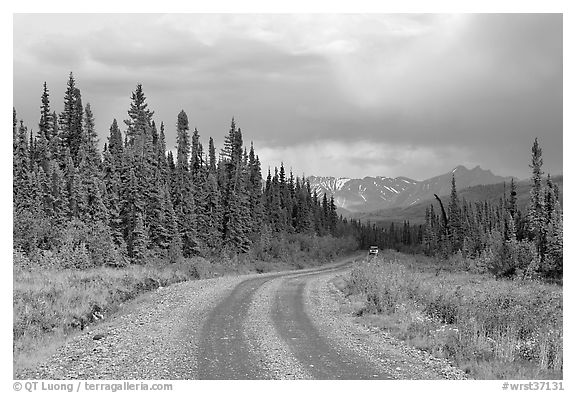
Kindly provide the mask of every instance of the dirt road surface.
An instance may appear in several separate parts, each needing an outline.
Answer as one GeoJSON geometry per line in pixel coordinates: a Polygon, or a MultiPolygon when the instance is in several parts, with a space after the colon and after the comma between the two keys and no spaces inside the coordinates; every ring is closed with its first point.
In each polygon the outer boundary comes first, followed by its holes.
{"type": "Polygon", "coordinates": [[[360,325],[347,306],[347,300],[333,284],[333,278],[347,274],[355,261],[363,257],[356,255],[322,267],[304,270],[193,281],[162,288],[138,299],[116,315],[67,341],[55,354],[32,370],[22,370],[14,376],[19,379],[314,379],[461,379],[464,373],[441,360],[409,347],[382,332],[360,325]]]}

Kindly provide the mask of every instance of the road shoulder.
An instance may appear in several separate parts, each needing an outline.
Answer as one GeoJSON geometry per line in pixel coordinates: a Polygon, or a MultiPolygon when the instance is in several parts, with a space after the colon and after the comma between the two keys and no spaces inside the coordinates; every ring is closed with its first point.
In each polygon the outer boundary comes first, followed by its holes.
{"type": "Polygon", "coordinates": [[[335,279],[349,273],[335,272],[317,277],[309,281],[305,289],[305,305],[308,314],[321,332],[334,341],[338,345],[359,353],[385,372],[398,379],[466,379],[464,371],[452,366],[447,360],[436,358],[425,352],[409,346],[404,342],[394,338],[378,327],[362,324],[359,318],[353,314],[353,307],[348,299],[334,284],[335,279]]]}

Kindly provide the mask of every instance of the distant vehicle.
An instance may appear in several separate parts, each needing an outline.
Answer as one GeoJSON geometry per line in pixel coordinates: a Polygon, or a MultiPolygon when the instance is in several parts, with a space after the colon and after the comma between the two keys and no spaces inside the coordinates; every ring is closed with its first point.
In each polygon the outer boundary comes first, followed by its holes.
{"type": "Polygon", "coordinates": [[[378,255],[378,251],[379,251],[377,246],[371,246],[369,250],[369,255],[378,255]]]}

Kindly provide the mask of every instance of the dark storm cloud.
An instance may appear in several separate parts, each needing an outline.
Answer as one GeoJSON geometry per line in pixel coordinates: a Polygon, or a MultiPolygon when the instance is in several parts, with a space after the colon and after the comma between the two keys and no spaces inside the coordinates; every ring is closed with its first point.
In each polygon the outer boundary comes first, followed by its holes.
{"type": "Polygon", "coordinates": [[[348,176],[374,175],[424,177],[460,164],[480,165],[500,173],[526,177],[529,146],[537,135],[543,144],[546,169],[554,173],[562,172],[562,15],[369,15],[119,15],[75,18],[65,15],[15,17],[14,58],[14,99],[19,115],[32,125],[36,123],[42,82],[46,79],[53,95],[53,106],[59,111],[68,72],[74,71],[86,102],[91,102],[103,141],[112,118],[125,119],[131,90],[141,81],[156,119],[169,125],[168,145],[175,143],[171,130],[180,109],[185,109],[204,138],[224,136],[230,118],[235,115],[247,139],[260,143],[263,159],[274,162],[293,157],[306,173],[348,176]],[[321,154],[324,159],[303,156],[305,150],[311,155],[321,154]]]}

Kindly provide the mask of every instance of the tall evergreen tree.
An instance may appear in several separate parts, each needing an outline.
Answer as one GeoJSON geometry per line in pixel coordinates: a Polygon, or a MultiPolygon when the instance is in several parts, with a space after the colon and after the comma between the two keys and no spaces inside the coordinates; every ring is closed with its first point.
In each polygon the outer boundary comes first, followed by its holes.
{"type": "Polygon", "coordinates": [[[122,135],[117,123],[116,119],[114,119],[110,127],[108,141],[108,149],[112,158],[116,165],[119,163],[123,154],[123,146],[122,135]]]}
{"type": "Polygon", "coordinates": [[[52,120],[51,118],[52,116],[50,107],[49,92],[46,82],[44,82],[43,87],[43,93],[41,99],[41,115],[39,123],[39,135],[43,135],[47,141],[52,138],[52,128],[51,124],[52,120]]]}
{"type": "Polygon", "coordinates": [[[52,157],[49,145],[52,137],[51,115],[50,108],[49,94],[46,83],[44,81],[43,92],[41,99],[42,104],[41,107],[41,113],[37,137],[38,144],[37,151],[37,156],[38,162],[42,167],[45,172],[49,172],[49,162],[52,157]]]}
{"type": "Polygon", "coordinates": [[[209,165],[208,163],[209,172],[215,174],[216,172],[216,157],[214,143],[214,142],[211,136],[209,139],[209,165]]]}
{"type": "Polygon", "coordinates": [[[231,189],[227,214],[228,215],[224,232],[224,239],[225,243],[235,250],[242,252],[248,252],[251,242],[249,238],[249,227],[248,223],[250,219],[249,212],[249,202],[244,180],[239,173],[234,180],[234,185],[231,189]]]}
{"type": "Polygon", "coordinates": [[[30,206],[31,201],[29,200],[30,190],[28,189],[30,172],[30,168],[28,138],[28,131],[21,120],[20,125],[18,129],[15,144],[15,148],[13,156],[13,201],[15,209],[26,208],[30,206]]]}
{"type": "Polygon", "coordinates": [[[456,251],[461,249],[462,245],[462,233],[461,212],[460,205],[457,194],[455,179],[454,174],[452,177],[450,201],[448,207],[448,231],[452,250],[456,251]]]}
{"type": "Polygon", "coordinates": [[[554,208],[552,211],[549,223],[547,224],[546,233],[546,253],[543,265],[545,274],[550,277],[558,278],[562,278],[563,274],[563,225],[562,210],[559,201],[556,201],[554,208]]]}
{"type": "Polygon", "coordinates": [[[173,204],[176,217],[182,242],[183,251],[185,256],[191,255],[197,251],[197,246],[196,219],[193,195],[191,174],[189,170],[190,140],[188,118],[183,109],[178,116],[177,129],[177,157],[172,190],[173,204]]]}
{"type": "Polygon", "coordinates": [[[542,181],[542,150],[536,138],[532,147],[532,155],[530,167],[532,170],[532,175],[531,179],[532,185],[530,193],[530,199],[528,211],[528,217],[530,236],[535,240],[538,252],[541,258],[543,257],[545,249],[545,231],[546,221],[543,196],[542,181]]]}
{"type": "Polygon", "coordinates": [[[72,73],[70,73],[64,99],[64,109],[59,118],[60,126],[61,140],[65,148],[69,150],[72,160],[76,165],[78,162],[78,153],[83,140],[83,131],[82,126],[84,109],[82,103],[80,90],[76,86],[76,82],[72,73]]]}
{"type": "Polygon", "coordinates": [[[248,195],[250,210],[250,225],[251,223],[250,236],[252,239],[256,238],[261,228],[264,218],[264,208],[262,198],[262,178],[260,162],[258,157],[255,153],[253,144],[251,144],[248,161],[248,195]]]}
{"type": "Polygon", "coordinates": [[[139,83],[131,96],[131,103],[128,111],[129,119],[124,121],[128,128],[126,134],[128,144],[133,147],[138,154],[142,155],[145,142],[145,135],[149,130],[151,126],[152,117],[154,113],[148,109],[148,105],[143,91],[142,84],[139,83]]]}
{"type": "Polygon", "coordinates": [[[190,146],[189,127],[187,114],[183,110],[178,114],[177,131],[177,151],[176,166],[177,170],[183,173],[188,171],[188,164],[190,152],[190,146]]]}
{"type": "Polygon", "coordinates": [[[98,150],[98,137],[97,133],[95,129],[95,122],[93,113],[91,107],[90,103],[87,103],[85,108],[84,115],[84,130],[83,135],[84,139],[85,151],[87,158],[91,166],[95,168],[99,167],[101,163],[101,159],[100,154],[98,150]]]}
{"type": "Polygon", "coordinates": [[[210,249],[215,250],[221,248],[221,240],[223,236],[222,229],[222,210],[220,194],[215,173],[208,173],[206,180],[203,183],[198,196],[198,202],[197,206],[198,212],[198,233],[204,245],[210,249]]]}

